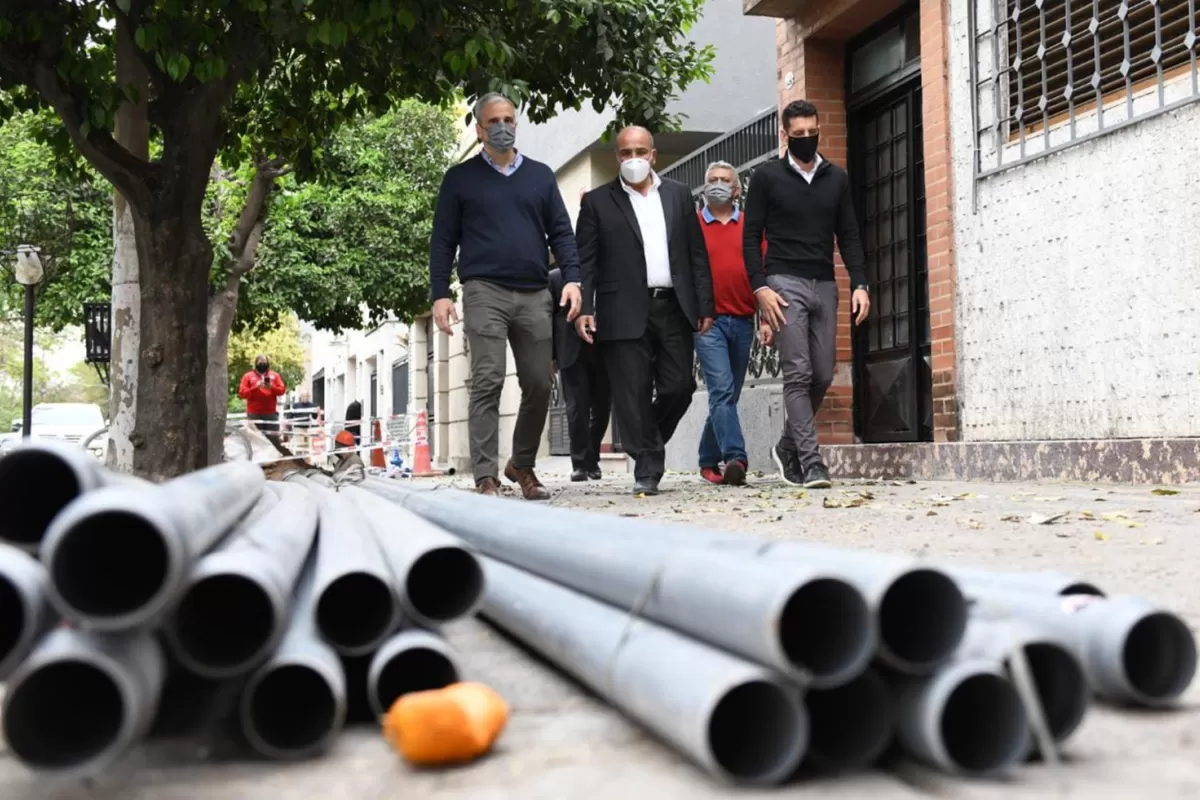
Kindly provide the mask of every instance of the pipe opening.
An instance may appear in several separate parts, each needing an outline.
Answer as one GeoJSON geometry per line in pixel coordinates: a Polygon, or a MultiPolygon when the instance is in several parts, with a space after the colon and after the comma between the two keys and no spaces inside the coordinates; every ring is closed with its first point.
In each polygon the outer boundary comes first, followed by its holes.
{"type": "Polygon", "coordinates": [[[331,687],[318,672],[306,666],[292,664],[280,667],[269,672],[252,688],[248,712],[248,722],[255,735],[268,747],[279,752],[290,752],[304,750],[320,744],[337,726],[337,700],[331,687]]]}
{"type": "Polygon", "coordinates": [[[442,688],[458,681],[458,672],[453,662],[442,653],[425,647],[415,647],[400,652],[388,660],[380,672],[374,688],[375,707],[380,714],[386,713],[398,698],[409,693],[442,688]]]}
{"type": "Polygon", "coordinates": [[[803,715],[797,713],[792,697],[781,686],[760,680],[747,682],[729,689],[716,705],[708,723],[708,745],[714,761],[733,779],[738,781],[766,783],[782,780],[794,773],[807,740],[807,728],[803,715]]]}
{"type": "Polygon", "coordinates": [[[266,591],[257,583],[241,575],[220,574],[203,578],[188,589],[176,613],[173,625],[176,642],[188,659],[203,667],[215,670],[230,670],[242,667],[250,667],[257,658],[263,655],[276,627],[275,609],[266,591]]]}
{"type": "Polygon", "coordinates": [[[988,773],[1011,765],[1023,759],[1028,749],[1028,720],[1016,690],[1007,680],[997,675],[985,673],[970,675],[951,691],[942,710],[940,732],[946,754],[955,767],[966,773],[988,773]]]}
{"type": "Polygon", "coordinates": [[[785,605],[779,619],[778,632],[781,647],[789,662],[801,670],[806,670],[819,677],[835,676],[866,663],[870,656],[872,627],[869,608],[859,591],[844,581],[832,578],[823,578],[807,582],[792,594],[785,605]]]}
{"type": "Polygon", "coordinates": [[[1083,595],[1087,595],[1099,597],[1106,597],[1105,593],[1095,585],[1087,582],[1076,582],[1069,585],[1059,592],[1059,596],[1083,595]]]}
{"type": "Polygon", "coordinates": [[[0,575],[0,662],[4,661],[18,646],[25,631],[26,615],[25,599],[16,586],[10,581],[0,575]]]}
{"type": "Polygon", "coordinates": [[[1135,690],[1144,697],[1154,700],[1170,700],[1182,695],[1194,678],[1197,665],[1197,650],[1195,640],[1187,626],[1181,619],[1167,612],[1155,612],[1148,615],[1135,624],[1126,639],[1122,655],[1123,666],[1127,678],[1135,690]]]}
{"type": "Polygon", "coordinates": [[[164,586],[169,574],[169,553],[160,533],[154,525],[139,515],[125,511],[105,511],[82,519],[67,531],[57,544],[51,557],[50,574],[56,590],[66,604],[82,615],[93,617],[114,617],[137,611],[151,602],[164,586]]]}
{"type": "Polygon", "coordinates": [[[808,691],[805,697],[811,728],[811,740],[807,757],[820,766],[840,769],[868,767],[881,757],[892,740],[895,729],[895,715],[891,694],[886,684],[875,672],[869,670],[848,683],[835,688],[808,691]]]}
{"type": "MultiPolygon", "coordinates": [[[[1051,643],[1037,642],[1025,646],[1024,651],[1042,711],[1051,735],[1056,742],[1061,742],[1078,727],[1086,713],[1089,691],[1085,675],[1079,662],[1066,649],[1051,643]]],[[[1010,664],[1005,662],[1006,671],[1011,672],[1010,664]]]]}
{"type": "Polygon", "coordinates": [[[16,544],[38,545],[54,516],[81,493],[82,488],[76,474],[64,460],[52,453],[34,449],[17,451],[0,460],[0,508],[6,509],[0,521],[0,538],[16,544]]]}
{"type": "Polygon", "coordinates": [[[8,698],[3,717],[4,734],[12,750],[22,762],[35,769],[65,769],[85,763],[100,755],[118,739],[125,719],[126,711],[119,688],[113,678],[95,665],[79,661],[64,661],[49,664],[35,670],[16,686],[8,698]]]}
{"type": "Polygon", "coordinates": [[[414,611],[435,622],[446,622],[463,616],[474,608],[483,590],[484,576],[479,562],[470,552],[458,547],[439,547],[420,556],[410,568],[405,585],[406,595],[414,611]]]}
{"type": "Polygon", "coordinates": [[[351,572],[343,575],[331,582],[319,596],[316,611],[316,622],[321,635],[336,648],[348,650],[362,650],[371,648],[385,638],[395,624],[396,611],[394,598],[391,587],[376,575],[365,572],[351,572]]]}
{"type": "Polygon", "coordinates": [[[960,644],[967,625],[967,603],[955,581],[940,571],[929,569],[913,569],[895,580],[885,593],[879,607],[880,645],[892,658],[917,670],[926,671],[948,659],[960,644]]]}

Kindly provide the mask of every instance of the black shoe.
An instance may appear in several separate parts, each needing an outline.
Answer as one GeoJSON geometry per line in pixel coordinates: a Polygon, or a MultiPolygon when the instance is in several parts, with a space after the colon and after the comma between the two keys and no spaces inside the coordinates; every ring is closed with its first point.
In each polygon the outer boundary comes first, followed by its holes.
{"type": "Polygon", "coordinates": [[[659,481],[651,479],[645,479],[636,481],[632,492],[636,495],[654,496],[659,494],[659,481]]]}
{"type": "Polygon", "coordinates": [[[826,489],[831,487],[831,480],[828,472],[824,465],[818,464],[809,469],[805,475],[803,485],[807,489],[826,489]]]}
{"type": "Polygon", "coordinates": [[[586,475],[588,479],[593,480],[601,480],[603,476],[600,468],[598,467],[587,470],[586,475]]]}
{"type": "Polygon", "coordinates": [[[781,451],[777,444],[771,450],[772,457],[784,482],[793,486],[804,486],[804,476],[795,458],[792,454],[781,451]]]}
{"type": "Polygon", "coordinates": [[[589,476],[585,470],[581,469],[574,469],[571,474],[570,480],[573,482],[583,482],[587,480],[589,476]]]}

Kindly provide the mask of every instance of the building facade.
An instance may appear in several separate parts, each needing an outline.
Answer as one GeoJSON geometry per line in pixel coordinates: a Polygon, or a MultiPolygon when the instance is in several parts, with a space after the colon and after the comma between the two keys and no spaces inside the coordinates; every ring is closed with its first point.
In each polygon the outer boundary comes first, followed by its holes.
{"type": "Polygon", "coordinates": [[[1175,479],[1195,474],[1200,388],[1193,354],[1200,348],[1200,318],[1189,311],[1200,303],[1200,208],[1193,196],[1200,169],[1186,142],[1200,142],[1200,7],[1186,0],[1128,0],[1124,2],[993,0],[743,0],[745,14],[776,18],[779,105],[805,97],[822,112],[822,154],[850,170],[873,290],[871,319],[854,332],[844,314],[832,403],[822,410],[822,442],[862,444],[833,450],[843,474],[902,469],[926,474],[1002,468],[1014,475],[1108,475],[1120,479],[1175,479]]]}

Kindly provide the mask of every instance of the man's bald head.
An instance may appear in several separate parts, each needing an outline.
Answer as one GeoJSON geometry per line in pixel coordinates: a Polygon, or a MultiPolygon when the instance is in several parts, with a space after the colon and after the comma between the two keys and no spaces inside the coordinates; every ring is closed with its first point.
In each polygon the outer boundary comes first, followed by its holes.
{"type": "Polygon", "coordinates": [[[641,126],[627,126],[620,131],[616,138],[616,149],[619,155],[624,147],[644,147],[648,151],[652,151],[654,147],[653,136],[649,130],[641,126]]]}
{"type": "Polygon", "coordinates": [[[631,185],[641,185],[650,179],[650,174],[656,161],[656,154],[653,137],[649,130],[640,126],[630,126],[621,130],[616,137],[616,155],[623,179],[631,185]],[[626,161],[635,163],[626,165],[626,161]]]}

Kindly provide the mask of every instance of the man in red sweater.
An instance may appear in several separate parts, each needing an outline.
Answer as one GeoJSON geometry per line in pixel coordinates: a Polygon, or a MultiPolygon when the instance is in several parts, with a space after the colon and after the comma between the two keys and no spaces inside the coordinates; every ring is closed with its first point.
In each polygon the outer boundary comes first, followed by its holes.
{"type": "Polygon", "coordinates": [[[699,443],[699,462],[702,478],[713,484],[741,485],[745,483],[748,459],[737,407],[748,366],[756,311],[756,304],[745,267],[742,246],[742,215],[736,202],[740,194],[740,180],[736,170],[730,163],[719,161],[708,166],[703,194],[705,206],[698,212],[708,252],[713,284],[716,317],[710,330],[695,336],[695,347],[708,394],[709,414],[699,443]]]}
{"type": "Polygon", "coordinates": [[[247,419],[255,422],[257,426],[278,449],[281,445],[277,408],[277,398],[285,393],[286,387],[283,380],[279,374],[270,370],[268,357],[262,353],[256,356],[254,370],[246,372],[240,381],[239,396],[246,401],[247,419]]]}

